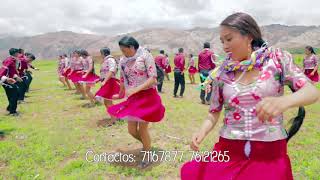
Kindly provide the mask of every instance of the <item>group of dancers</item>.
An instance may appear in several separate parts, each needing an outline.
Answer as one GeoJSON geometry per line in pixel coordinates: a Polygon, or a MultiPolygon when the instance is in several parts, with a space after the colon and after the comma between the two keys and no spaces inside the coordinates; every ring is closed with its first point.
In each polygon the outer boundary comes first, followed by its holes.
{"type": "MultiPolygon", "coordinates": [[[[17,110],[18,104],[25,103],[26,93],[29,92],[29,88],[33,78],[32,73],[29,68],[33,69],[38,70],[38,69],[32,66],[32,62],[37,58],[31,53],[25,53],[23,49],[13,48],[9,49],[9,55],[2,63],[0,70],[0,83],[4,89],[9,103],[6,108],[9,116],[14,116],[16,117],[20,115],[17,110]]],[[[5,134],[0,128],[0,140],[4,138],[5,134]]]]}
{"type": "MultiPolygon", "coordinates": [[[[123,98],[125,94],[119,94],[120,90],[121,79],[125,79],[127,76],[124,72],[124,67],[120,65],[121,60],[112,56],[109,48],[105,47],[100,49],[100,54],[103,60],[100,67],[100,75],[98,76],[95,72],[95,68],[93,59],[86,50],[82,49],[76,50],[71,54],[70,58],[65,54],[59,56],[57,72],[59,77],[59,81],[70,90],[73,89],[71,83],[73,84],[76,90],[76,94],[80,94],[82,100],[88,99],[90,102],[85,107],[93,107],[98,103],[102,102],[108,110],[113,104],[113,100],[123,98]],[[96,93],[92,93],[91,89],[97,82],[101,82],[101,87],[96,93]],[[117,72],[120,71],[121,78],[117,77],[117,72]]],[[[156,86],[150,89],[156,89],[158,93],[163,93],[162,86],[165,78],[170,82],[169,74],[172,71],[168,55],[162,50],[160,50],[159,54],[153,59],[149,49],[137,46],[136,52],[140,48],[139,52],[142,51],[150,55],[151,60],[154,64],[154,66],[144,67],[145,62],[130,66],[142,66],[137,68],[148,68],[156,71],[155,72],[156,82],[156,86]]],[[[192,54],[189,55],[189,60],[187,68],[191,84],[195,84],[195,79],[194,75],[199,71],[201,75],[200,79],[202,83],[209,74],[215,67],[215,57],[213,52],[210,48],[210,43],[206,42],[203,47],[205,48],[199,53],[199,57],[198,70],[195,65],[195,60],[192,54]]],[[[181,85],[180,97],[183,97],[185,86],[184,72],[185,70],[185,56],[182,48],[180,48],[178,53],[174,56],[174,84],[175,82],[173,96],[178,98],[177,93],[179,85],[181,85]]],[[[201,89],[200,97],[202,104],[209,104],[211,93],[206,93],[205,89],[201,89]]],[[[135,73],[137,77],[132,79],[132,81],[128,86],[132,84],[142,84],[142,81],[138,83],[135,81],[139,81],[139,77],[144,75],[138,69],[135,73]]],[[[107,122],[107,126],[112,126],[119,119],[111,115],[111,121],[107,122]]],[[[128,38],[132,38],[134,43],[139,44],[133,37],[125,37],[128,38]]],[[[149,77],[152,75],[145,74],[149,77]]],[[[122,59],[125,59],[125,55],[122,59]]]]}
{"type": "Polygon", "coordinates": [[[0,82],[4,89],[9,103],[6,109],[9,113],[8,115],[13,116],[19,116],[17,109],[18,104],[24,103],[25,97],[28,97],[25,95],[28,91],[33,78],[30,69],[39,70],[31,65],[36,58],[32,53],[24,52],[24,49],[12,48],[8,50],[10,56],[5,59],[2,63],[0,70],[0,82]]]}
{"type": "MultiPolygon", "coordinates": [[[[100,53],[103,58],[100,71],[100,76],[96,75],[94,69],[94,62],[86,50],[78,50],[74,51],[70,60],[64,55],[59,56],[58,71],[60,81],[71,89],[70,81],[73,83],[78,93],[82,95],[82,99],[89,99],[92,106],[98,101],[103,102],[110,117],[110,120],[106,126],[112,126],[119,119],[128,119],[128,132],[136,139],[142,143],[144,151],[151,151],[151,141],[147,125],[151,122],[158,122],[162,120],[165,112],[165,108],[157,91],[157,70],[155,62],[152,55],[147,49],[140,47],[138,41],[132,37],[126,36],[119,41],[120,48],[124,56],[119,60],[112,56],[110,49],[106,47],[101,49],[100,53]],[[101,87],[94,95],[91,91],[91,88],[96,82],[101,82],[101,87]],[[120,99],[126,99],[120,103],[114,105],[112,100],[120,99]],[[118,70],[120,73],[120,77],[117,77],[118,70]]],[[[140,166],[143,167],[147,166],[147,162],[141,162],[140,166]]]]}
{"type": "MultiPolygon", "coordinates": [[[[303,106],[315,103],[320,97],[319,92],[313,84],[319,80],[317,71],[318,65],[318,60],[312,47],[306,47],[303,70],[294,64],[291,54],[278,48],[270,47],[263,39],[259,26],[251,16],[245,13],[235,13],[223,20],[220,25],[220,40],[227,55],[224,61],[217,67],[215,55],[210,49],[210,43],[204,43],[203,49],[198,56],[198,67],[196,68],[193,54],[189,56],[188,71],[191,83],[195,83],[194,74],[199,72],[201,83],[205,88],[201,88],[200,99],[203,104],[210,104],[208,116],[200,127],[192,137],[190,145],[192,150],[199,151],[199,146],[204,139],[216,125],[223,109],[224,109],[223,126],[220,131],[219,141],[214,145],[212,152],[228,153],[229,159],[223,162],[214,161],[208,156],[203,158],[199,161],[195,160],[185,163],[181,168],[181,179],[293,179],[290,161],[287,152],[287,143],[298,132],[306,113],[303,106]],[[298,115],[289,122],[290,126],[287,131],[284,125],[283,113],[292,107],[299,107],[298,115]],[[284,94],[284,85],[288,85],[292,93],[284,94]]],[[[110,49],[106,47],[99,50],[103,59],[99,77],[95,72],[93,59],[86,50],[75,50],[70,59],[65,55],[60,55],[58,70],[60,81],[71,89],[70,81],[74,84],[77,93],[81,94],[82,99],[89,99],[91,107],[98,101],[103,101],[106,107],[106,112],[111,116],[110,127],[119,119],[128,120],[128,133],[142,144],[142,151],[151,151],[151,140],[148,128],[149,123],[160,122],[163,118],[166,110],[158,93],[162,91],[162,79],[172,70],[169,61],[163,50],[154,58],[148,50],[141,47],[136,39],[130,36],[124,36],[118,43],[123,56],[119,60],[111,55],[110,49]],[[94,95],[91,91],[92,86],[101,81],[101,87],[94,95]],[[123,99],[120,103],[114,104],[115,99],[123,99]],[[116,76],[119,70],[120,76],[116,76]]],[[[12,97],[12,90],[5,85],[11,85],[22,79],[16,72],[15,65],[21,54],[17,49],[10,49],[10,57],[5,61],[1,71],[1,78],[5,83],[4,87],[8,95],[9,104],[8,110],[13,112],[12,97]]],[[[185,56],[183,48],[180,48],[174,58],[174,86],[173,97],[182,98],[185,90],[185,56]],[[179,86],[181,86],[180,92],[178,97],[179,86]]],[[[148,167],[152,162],[143,159],[138,165],[142,168],[148,167]]]]}
{"type": "MultiPolygon", "coordinates": [[[[173,97],[178,98],[182,98],[185,91],[185,78],[184,74],[187,72],[191,84],[196,84],[195,79],[195,74],[199,73],[201,85],[204,82],[211,72],[215,69],[216,65],[216,56],[212,50],[210,50],[210,42],[205,42],[203,46],[203,50],[198,54],[198,66],[196,66],[195,58],[193,54],[189,54],[187,64],[186,61],[186,56],[183,48],[179,48],[177,54],[175,54],[173,64],[174,62],[173,74],[174,72],[174,84],[173,97]],[[180,85],[180,91],[179,96],[177,95],[179,88],[180,85]]],[[[164,91],[162,90],[164,75],[169,80],[168,74],[171,73],[171,67],[169,59],[167,53],[165,56],[163,50],[160,50],[160,54],[155,57],[155,61],[157,69],[159,73],[157,78],[158,82],[158,92],[162,93],[164,91]]],[[[200,88],[200,99],[202,104],[210,104],[211,92],[206,92],[204,88],[200,88]]]]}
{"type": "Polygon", "coordinates": [[[80,94],[82,99],[88,99],[90,102],[87,107],[93,107],[96,103],[94,95],[91,91],[92,87],[101,79],[95,72],[94,62],[92,58],[86,50],[81,49],[79,50],[75,50],[72,54],[70,60],[66,54],[59,56],[58,72],[60,81],[71,90],[72,88],[70,81],[73,83],[76,89],[76,94],[80,94]]]}

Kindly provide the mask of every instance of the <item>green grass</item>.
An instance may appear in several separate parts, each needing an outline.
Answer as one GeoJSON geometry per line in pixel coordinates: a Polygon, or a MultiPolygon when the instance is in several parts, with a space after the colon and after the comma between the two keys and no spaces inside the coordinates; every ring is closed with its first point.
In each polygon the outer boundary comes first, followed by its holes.
{"type": "MultiPolygon", "coordinates": [[[[57,82],[56,69],[56,61],[38,61],[34,65],[42,70],[34,72],[34,81],[26,104],[19,105],[18,111],[22,113],[21,117],[16,118],[6,116],[5,109],[7,102],[3,88],[0,88],[0,129],[5,131],[5,139],[0,142],[0,179],[131,179],[159,178],[164,179],[179,179],[179,171],[182,164],[191,157],[185,155],[182,161],[163,162],[149,170],[142,170],[103,163],[86,162],[85,155],[88,150],[92,150],[97,153],[112,152],[119,148],[140,148],[140,144],[127,133],[126,123],[120,123],[110,128],[98,128],[95,122],[106,117],[105,108],[101,106],[89,109],[80,107],[87,101],[78,100],[79,96],[74,95],[72,91],[67,91],[57,82]]],[[[176,150],[189,151],[189,143],[192,133],[196,131],[207,116],[208,106],[199,104],[199,92],[196,85],[187,84],[185,96],[183,99],[172,99],[173,80],[169,81],[165,81],[164,88],[165,94],[161,94],[163,102],[166,107],[166,116],[164,122],[153,124],[150,129],[153,148],[171,151],[176,150]]],[[[291,141],[288,146],[295,179],[318,179],[320,172],[320,130],[319,115],[320,103],[306,107],[307,113],[305,121],[301,130],[291,141]]],[[[217,126],[204,141],[201,147],[202,151],[211,149],[218,137],[218,131],[222,124],[221,120],[217,126]]],[[[286,113],[287,117],[295,115],[297,108],[286,113]]],[[[199,80],[198,74],[195,79],[199,80]]]]}

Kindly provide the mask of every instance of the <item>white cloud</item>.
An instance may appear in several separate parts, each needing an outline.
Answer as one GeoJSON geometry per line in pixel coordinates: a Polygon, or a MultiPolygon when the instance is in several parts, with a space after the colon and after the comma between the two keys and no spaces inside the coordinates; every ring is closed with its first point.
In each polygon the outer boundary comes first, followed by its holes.
{"type": "Polygon", "coordinates": [[[272,24],[303,25],[320,25],[320,1],[316,0],[267,0],[263,1],[251,0],[176,0],[79,0],[48,0],[44,1],[34,0],[10,0],[1,2],[0,13],[0,34],[25,35],[31,35],[62,30],[68,30],[81,33],[94,33],[110,35],[134,31],[145,28],[163,27],[176,28],[191,28],[196,26],[207,27],[217,26],[224,18],[234,12],[242,11],[251,14],[257,21],[259,25],[272,24]]]}

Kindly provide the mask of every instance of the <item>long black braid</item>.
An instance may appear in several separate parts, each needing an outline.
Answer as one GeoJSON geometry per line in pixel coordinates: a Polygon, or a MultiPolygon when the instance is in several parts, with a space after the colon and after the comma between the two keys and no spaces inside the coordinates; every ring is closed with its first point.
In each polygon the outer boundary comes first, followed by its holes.
{"type": "MultiPolygon", "coordinates": [[[[288,142],[299,130],[303,123],[305,116],[305,108],[302,106],[300,106],[298,110],[298,112],[297,116],[291,119],[288,123],[291,124],[291,125],[288,131],[287,132],[288,136],[286,140],[288,142]]],[[[289,86],[289,88],[290,88],[292,92],[296,92],[295,91],[292,86],[289,86]]]]}

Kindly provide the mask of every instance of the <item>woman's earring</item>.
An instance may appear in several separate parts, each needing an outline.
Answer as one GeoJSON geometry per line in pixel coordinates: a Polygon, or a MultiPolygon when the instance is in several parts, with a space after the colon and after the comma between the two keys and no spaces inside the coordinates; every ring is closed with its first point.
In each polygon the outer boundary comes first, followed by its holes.
{"type": "Polygon", "coordinates": [[[251,44],[248,44],[248,57],[251,57],[252,52],[252,48],[251,44]]]}

